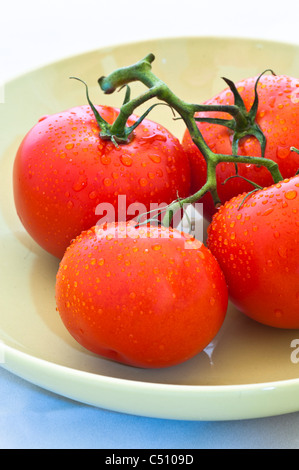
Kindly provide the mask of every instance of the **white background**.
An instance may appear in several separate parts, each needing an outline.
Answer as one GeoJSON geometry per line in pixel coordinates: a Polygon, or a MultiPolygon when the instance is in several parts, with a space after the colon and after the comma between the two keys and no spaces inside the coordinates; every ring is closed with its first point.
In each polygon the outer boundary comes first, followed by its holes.
{"type": "MultiPolygon", "coordinates": [[[[5,81],[12,77],[58,59],[110,45],[146,39],[179,36],[217,36],[250,37],[295,43],[299,43],[299,4],[287,0],[280,2],[257,1],[243,2],[229,0],[214,1],[188,0],[181,1],[173,0],[115,0],[111,1],[91,0],[28,0],[24,1],[9,0],[1,3],[0,18],[0,81],[5,81]]],[[[233,422],[182,422],[127,416],[78,404],[40,389],[0,368],[0,448],[108,448],[112,449],[131,448],[191,448],[299,448],[299,413],[263,419],[233,422]]]]}

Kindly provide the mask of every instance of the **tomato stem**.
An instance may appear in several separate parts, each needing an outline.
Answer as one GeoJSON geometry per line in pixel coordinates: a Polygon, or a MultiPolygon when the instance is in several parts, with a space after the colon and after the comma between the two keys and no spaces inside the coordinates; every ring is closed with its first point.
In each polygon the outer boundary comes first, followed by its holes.
{"type": "MultiPolygon", "coordinates": [[[[125,100],[115,121],[111,126],[110,132],[113,136],[117,136],[124,142],[132,131],[132,127],[127,127],[127,121],[137,107],[151,99],[156,98],[166,103],[181,116],[194,143],[198,148],[205,159],[207,166],[207,179],[205,184],[194,194],[184,199],[176,200],[168,206],[162,224],[168,226],[171,222],[173,215],[183,204],[194,203],[209,191],[212,195],[215,206],[221,203],[217,193],[216,172],[216,166],[222,162],[244,163],[265,166],[270,172],[275,183],[283,180],[278,166],[274,161],[264,158],[265,138],[261,130],[255,121],[258,103],[257,84],[262,74],[258,77],[255,87],[255,96],[253,105],[248,112],[240,95],[234,84],[229,79],[224,79],[229,86],[235,98],[235,105],[212,105],[187,103],[175,95],[164,82],[154,75],[151,65],[155,58],[153,54],[149,54],[138,62],[130,66],[121,68],[116,70],[106,77],[99,78],[98,83],[106,95],[112,93],[117,89],[135,81],[141,81],[148,89],[136,98],[125,100]],[[206,143],[197,125],[197,121],[216,122],[230,128],[234,131],[232,155],[215,154],[206,143]],[[239,140],[246,135],[253,135],[259,140],[262,151],[262,157],[242,156],[236,154],[239,140]],[[234,118],[230,120],[202,117],[198,117],[198,112],[219,111],[228,113],[234,118]]],[[[152,107],[138,119],[138,124],[153,107],[152,107]]]]}

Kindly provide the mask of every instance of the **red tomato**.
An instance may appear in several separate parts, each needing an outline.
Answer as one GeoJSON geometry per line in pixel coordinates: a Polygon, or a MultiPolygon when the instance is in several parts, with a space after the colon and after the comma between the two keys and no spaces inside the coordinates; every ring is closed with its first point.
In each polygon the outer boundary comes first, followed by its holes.
{"type": "Polygon", "coordinates": [[[222,324],[226,313],[228,298],[226,283],[216,260],[202,243],[188,235],[171,228],[148,226],[137,226],[132,222],[112,224],[100,227],[94,227],[78,236],[67,249],[61,262],[57,276],[56,289],[57,308],[64,324],[72,336],[85,348],[99,355],[130,365],[146,368],[157,368],[169,366],[185,361],[200,352],[215,336],[222,324]]]}
{"type": "MultiPolygon", "coordinates": [[[[299,147],[299,79],[282,76],[264,75],[260,79],[257,89],[259,98],[259,103],[256,120],[267,140],[265,152],[265,157],[278,163],[283,178],[288,178],[294,176],[299,167],[299,155],[290,150],[290,146],[299,147]]],[[[222,203],[243,192],[252,190],[253,186],[241,178],[234,178],[223,184],[225,180],[236,173],[234,163],[220,163],[216,170],[218,195],[222,203]]],[[[214,153],[232,155],[232,131],[225,127],[216,124],[204,123],[197,124],[206,142],[214,153]]],[[[199,190],[206,181],[206,164],[202,155],[191,139],[187,130],[183,137],[182,145],[190,160],[192,177],[191,184],[191,190],[192,194],[199,190]]],[[[240,163],[238,167],[238,174],[263,187],[273,184],[273,180],[267,168],[240,163]]],[[[238,90],[243,99],[247,110],[251,108],[254,98],[254,87],[257,77],[243,80],[236,84],[238,90]]],[[[239,143],[239,155],[244,155],[260,157],[261,153],[260,145],[255,137],[249,136],[241,139],[239,143]]],[[[230,89],[226,89],[205,104],[233,104],[233,95],[230,89]]],[[[204,214],[209,220],[215,212],[212,196],[208,193],[202,198],[204,214]]],[[[199,113],[198,116],[225,118],[231,118],[228,114],[217,112],[199,113]]]]}
{"type": "MultiPolygon", "coordinates": [[[[177,198],[177,191],[182,198],[189,194],[190,178],[189,163],[178,140],[160,125],[145,119],[134,132],[133,140],[128,144],[116,146],[111,142],[103,140],[99,137],[99,128],[90,107],[87,105],[73,108],[41,119],[26,135],[17,153],[14,166],[14,193],[16,209],[24,226],[33,239],[47,251],[60,258],[72,239],[84,230],[96,224],[100,217],[95,212],[97,205],[101,203],[112,204],[116,213],[111,220],[118,220],[118,195],[126,195],[127,207],[136,202],[146,205],[146,211],[150,210],[150,203],[167,204],[177,198]]],[[[116,109],[97,105],[97,109],[106,121],[113,123],[119,113],[116,109]]],[[[121,218],[130,219],[134,214],[126,214],[126,207],[121,211],[121,218]]],[[[130,126],[137,118],[132,116],[129,122],[130,126]]]]}
{"type": "Polygon", "coordinates": [[[239,209],[241,203],[245,195],[239,195],[224,204],[214,216],[208,231],[208,246],[217,259],[224,273],[228,286],[230,296],[235,305],[248,316],[261,323],[275,327],[284,328],[299,328],[299,186],[299,175],[283,182],[253,193],[246,199],[239,209]]]}

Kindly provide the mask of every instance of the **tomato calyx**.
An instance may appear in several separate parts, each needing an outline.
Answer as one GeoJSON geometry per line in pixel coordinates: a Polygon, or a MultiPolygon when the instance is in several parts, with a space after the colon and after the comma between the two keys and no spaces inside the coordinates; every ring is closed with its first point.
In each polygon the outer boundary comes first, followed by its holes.
{"type": "Polygon", "coordinates": [[[245,106],[244,101],[239,92],[234,82],[227,78],[222,77],[229,87],[234,97],[234,105],[228,108],[228,112],[234,117],[231,119],[224,119],[204,117],[195,117],[196,122],[208,122],[212,124],[218,124],[226,127],[233,132],[232,149],[232,153],[237,155],[238,152],[239,142],[242,138],[249,136],[254,136],[260,144],[262,158],[265,155],[266,139],[265,135],[256,121],[259,99],[257,89],[260,78],[267,72],[271,72],[274,76],[275,74],[271,69],[267,69],[259,75],[255,83],[254,92],[254,101],[249,111],[248,112],[245,106]]]}

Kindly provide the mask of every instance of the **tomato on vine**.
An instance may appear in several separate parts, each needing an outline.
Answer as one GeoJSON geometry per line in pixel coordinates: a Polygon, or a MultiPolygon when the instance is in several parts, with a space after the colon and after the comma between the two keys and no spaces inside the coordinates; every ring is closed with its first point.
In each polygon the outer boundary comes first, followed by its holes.
{"type": "Polygon", "coordinates": [[[223,275],[215,258],[203,244],[189,235],[163,226],[137,225],[132,221],[126,223],[108,224],[94,227],[78,236],[67,249],[61,262],[57,276],[56,289],[57,308],[64,324],[72,336],[84,347],[99,355],[133,366],[147,368],[157,368],[171,366],[187,360],[205,348],[218,332],[224,320],[227,308],[227,286],[223,275]]]}
{"type": "MultiPolygon", "coordinates": [[[[219,110],[214,112],[200,112],[196,115],[205,121],[197,124],[204,139],[211,150],[217,154],[231,154],[235,151],[240,156],[250,155],[254,157],[263,157],[263,151],[261,143],[251,131],[247,131],[248,122],[254,121],[265,137],[264,157],[277,163],[283,178],[288,178],[294,176],[299,167],[299,155],[290,149],[299,146],[299,79],[283,75],[268,74],[239,81],[236,85],[226,79],[229,87],[218,94],[213,98],[204,103],[208,106],[215,105],[227,106],[235,103],[247,113],[250,119],[239,123],[240,130],[237,145],[233,148],[234,140],[237,135],[231,126],[232,122],[228,113],[219,110]]],[[[240,193],[251,190],[252,186],[246,179],[264,187],[271,185],[273,180],[268,170],[263,166],[247,163],[239,163],[237,158],[235,162],[221,162],[217,167],[216,172],[218,197],[221,204],[240,193]],[[237,174],[235,169],[242,178],[230,178],[237,174]]],[[[205,183],[207,177],[206,160],[193,141],[187,129],[183,136],[182,145],[190,160],[191,170],[191,193],[198,191],[205,183]]],[[[201,200],[203,204],[204,215],[210,220],[216,209],[211,194],[207,193],[201,200]]]]}
{"type": "Polygon", "coordinates": [[[299,328],[299,272],[298,267],[299,245],[298,237],[299,221],[299,175],[283,181],[283,176],[295,174],[299,165],[298,142],[295,130],[299,122],[296,93],[299,81],[287,77],[265,76],[246,80],[236,85],[226,79],[231,90],[202,105],[190,104],[180,99],[150,70],[154,55],[150,54],[134,65],[117,70],[99,80],[100,87],[107,94],[127,85],[125,101],[120,109],[92,105],[86,90],[89,105],[77,107],[42,119],[25,137],[17,154],[14,167],[14,193],[17,210],[25,227],[35,240],[48,251],[61,259],[56,281],[57,309],[66,328],[79,344],[98,355],[137,367],[167,367],[186,361],[204,349],[219,331],[225,318],[229,295],[237,307],[247,315],[264,324],[282,328],[299,328]],[[217,205],[222,205],[214,216],[208,232],[208,248],[190,236],[171,227],[175,213],[185,205],[199,201],[209,201],[203,211],[211,217],[217,205]],[[182,144],[159,124],[149,121],[146,117],[152,106],[139,118],[134,109],[155,97],[165,102],[182,118],[188,130],[182,144]],[[151,203],[167,204],[161,221],[154,226],[151,219],[142,222],[117,220],[119,195],[126,195],[127,204],[143,204],[147,214],[151,203]],[[113,220],[100,225],[96,208],[102,202],[115,209],[113,220]],[[148,88],[135,99],[131,99],[128,83],[139,80],[148,88]],[[253,191],[250,181],[265,188],[253,191]],[[190,194],[190,162],[193,181],[190,194]],[[190,159],[183,147],[192,153],[190,159]]]}

